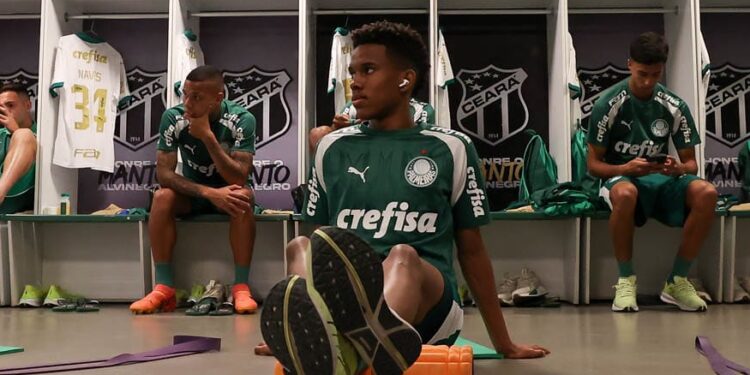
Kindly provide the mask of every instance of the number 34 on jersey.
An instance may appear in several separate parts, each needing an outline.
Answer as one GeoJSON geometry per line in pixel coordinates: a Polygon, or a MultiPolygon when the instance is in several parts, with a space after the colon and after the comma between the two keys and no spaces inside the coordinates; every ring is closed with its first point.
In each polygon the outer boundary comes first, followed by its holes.
{"type": "Polygon", "coordinates": [[[113,136],[118,103],[124,102],[129,95],[125,70],[121,55],[103,40],[81,33],[60,37],[56,51],[53,78],[49,93],[60,98],[57,131],[53,159],[54,164],[70,168],[90,168],[112,173],[114,166],[114,149],[113,136]]]}

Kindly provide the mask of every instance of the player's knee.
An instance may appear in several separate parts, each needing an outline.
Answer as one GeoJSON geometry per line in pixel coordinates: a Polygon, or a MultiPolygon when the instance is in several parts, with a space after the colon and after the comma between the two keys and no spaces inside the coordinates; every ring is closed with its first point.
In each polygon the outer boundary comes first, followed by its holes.
{"type": "Polygon", "coordinates": [[[251,188],[247,187],[244,187],[238,191],[243,195],[248,198],[251,205],[254,204],[254,192],[251,188]]]}
{"type": "Polygon", "coordinates": [[[715,209],[718,198],[718,193],[714,185],[708,182],[700,180],[694,182],[689,185],[689,193],[691,204],[691,208],[696,209],[702,209],[712,211],[715,209]]]}
{"type": "Polygon", "coordinates": [[[285,250],[288,262],[292,262],[297,259],[303,256],[308,246],[310,241],[308,237],[302,236],[298,236],[291,240],[287,245],[285,250]]]}
{"type": "Polygon", "coordinates": [[[626,208],[635,207],[637,201],[638,195],[637,188],[633,184],[629,183],[619,183],[612,188],[610,195],[610,197],[612,204],[615,208],[620,207],[626,208]]]}
{"type": "Polygon", "coordinates": [[[413,265],[419,264],[420,258],[418,253],[415,248],[409,245],[399,244],[393,247],[392,247],[387,258],[388,261],[392,261],[400,263],[400,264],[413,265]]]}
{"type": "Polygon", "coordinates": [[[151,208],[151,214],[162,212],[169,212],[173,211],[176,203],[177,197],[177,193],[173,190],[169,188],[160,188],[154,192],[151,208]]]}

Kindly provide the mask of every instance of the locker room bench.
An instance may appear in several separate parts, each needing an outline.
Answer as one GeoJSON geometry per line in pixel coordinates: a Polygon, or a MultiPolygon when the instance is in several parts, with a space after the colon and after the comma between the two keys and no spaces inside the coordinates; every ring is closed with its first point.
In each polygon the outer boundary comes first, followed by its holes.
{"type": "Polygon", "coordinates": [[[731,302],[734,298],[734,289],[737,276],[750,276],[750,211],[728,211],[726,216],[723,262],[723,298],[725,302],[731,302]]]}
{"type": "MultiPolygon", "coordinates": [[[[147,224],[148,215],[112,216],[77,215],[17,215],[0,216],[0,305],[16,304],[25,284],[49,285],[53,283],[80,294],[106,301],[133,301],[151,289],[153,273],[147,224]]],[[[196,282],[206,283],[211,277],[227,282],[233,281],[233,263],[228,238],[228,215],[199,215],[178,220],[178,240],[174,254],[175,277],[178,287],[188,287],[196,282]]],[[[283,247],[291,231],[289,215],[256,215],[256,240],[250,282],[258,290],[256,294],[262,297],[269,288],[285,274],[283,247]]]]}
{"type": "MultiPolygon", "coordinates": [[[[608,225],[610,211],[598,211],[584,217],[581,236],[582,246],[581,250],[582,270],[581,275],[582,303],[588,303],[592,300],[612,299],[615,291],[612,287],[616,282],[618,275],[608,225]]],[[[634,267],[638,277],[638,294],[659,295],[666,278],[670,271],[680,243],[682,228],[670,228],[650,218],[644,227],[636,229],[634,239],[634,267]]],[[[717,211],[715,221],[698,258],[691,271],[691,276],[700,278],[716,303],[726,299],[724,273],[724,259],[727,249],[727,211],[717,211]]]]}

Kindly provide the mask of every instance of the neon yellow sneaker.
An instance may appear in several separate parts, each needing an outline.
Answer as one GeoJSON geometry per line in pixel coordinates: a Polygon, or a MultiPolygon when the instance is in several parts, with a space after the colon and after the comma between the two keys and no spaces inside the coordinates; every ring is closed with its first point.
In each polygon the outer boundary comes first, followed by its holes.
{"type": "Polygon", "coordinates": [[[47,289],[42,288],[34,285],[26,285],[24,289],[23,293],[19,301],[19,305],[25,307],[38,307],[42,306],[43,301],[44,297],[47,293],[47,289]]]}
{"type": "Polygon", "coordinates": [[[364,367],[364,362],[360,360],[356,351],[346,339],[338,335],[327,307],[315,289],[307,282],[298,276],[290,276],[275,285],[268,294],[261,315],[261,331],[264,339],[275,357],[289,374],[351,375],[364,367]]]}
{"type": "Polygon", "coordinates": [[[619,312],[635,312],[639,311],[636,299],[636,275],[632,275],[626,278],[620,277],[617,284],[613,286],[616,290],[612,306],[612,311],[619,312]]]}
{"type": "Polygon", "coordinates": [[[205,286],[201,284],[194,284],[192,288],[189,296],[186,302],[187,307],[191,307],[198,303],[202,297],[202,296],[205,291],[205,286]]]}
{"type": "Polygon", "coordinates": [[[46,307],[55,307],[61,305],[65,301],[76,300],[82,297],[68,292],[62,288],[56,285],[50,285],[49,290],[45,297],[43,305],[46,307]]]}
{"type": "Polygon", "coordinates": [[[676,276],[674,278],[674,283],[666,283],[662,291],[660,298],[665,303],[676,305],[680,310],[687,311],[707,311],[707,307],[706,302],[699,297],[693,285],[689,282],[687,278],[676,276]]]}

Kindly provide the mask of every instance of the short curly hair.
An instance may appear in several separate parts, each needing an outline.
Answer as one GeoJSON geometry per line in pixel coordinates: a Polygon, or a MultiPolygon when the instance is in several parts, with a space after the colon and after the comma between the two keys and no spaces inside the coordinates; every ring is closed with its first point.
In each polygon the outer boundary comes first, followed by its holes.
{"type": "Polygon", "coordinates": [[[354,48],[364,44],[380,44],[386,47],[387,52],[402,60],[408,67],[416,71],[417,77],[414,88],[414,93],[418,92],[425,84],[426,79],[430,66],[429,55],[425,44],[420,34],[409,25],[382,20],[364,25],[360,27],[352,32],[352,39],[354,48]]]}

